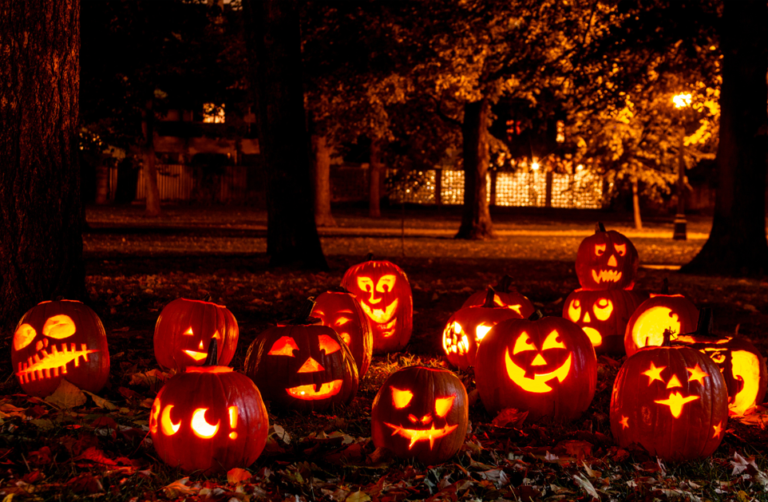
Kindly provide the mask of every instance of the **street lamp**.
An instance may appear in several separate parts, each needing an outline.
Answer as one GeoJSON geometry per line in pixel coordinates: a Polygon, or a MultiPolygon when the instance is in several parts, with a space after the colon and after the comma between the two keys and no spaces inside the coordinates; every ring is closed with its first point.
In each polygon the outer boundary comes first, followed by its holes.
{"type": "MultiPolygon", "coordinates": [[[[685,187],[685,162],[684,158],[685,122],[682,118],[681,120],[678,165],[678,180],[677,187],[678,201],[677,214],[675,215],[673,237],[674,240],[687,240],[687,223],[685,215],[684,199],[685,187]]],[[[692,97],[690,93],[681,93],[674,96],[672,99],[675,108],[682,110],[686,108],[690,107],[692,97]]]]}

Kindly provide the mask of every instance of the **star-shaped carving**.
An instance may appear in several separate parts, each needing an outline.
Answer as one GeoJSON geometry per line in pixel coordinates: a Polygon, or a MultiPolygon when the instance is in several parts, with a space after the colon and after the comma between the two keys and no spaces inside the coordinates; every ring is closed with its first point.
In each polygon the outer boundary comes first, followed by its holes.
{"type": "Polygon", "coordinates": [[[621,424],[623,429],[629,428],[629,423],[628,425],[629,417],[627,416],[622,416],[622,420],[621,418],[620,423],[621,424]]]}
{"type": "Polygon", "coordinates": [[[674,418],[678,418],[682,412],[683,407],[686,403],[700,399],[700,396],[691,396],[683,397],[678,391],[671,393],[667,400],[655,400],[654,402],[659,404],[663,404],[669,406],[671,412],[674,418]]]}
{"type": "Polygon", "coordinates": [[[722,421],[717,424],[718,425],[713,426],[714,431],[713,438],[717,438],[721,437],[722,433],[722,421]]]}
{"type": "Polygon", "coordinates": [[[664,382],[660,375],[661,373],[667,367],[656,367],[652,361],[650,367],[646,372],[641,373],[644,375],[648,376],[649,380],[648,384],[650,385],[654,380],[658,380],[664,382]]]}
{"type": "Polygon", "coordinates": [[[698,362],[694,368],[686,368],[690,374],[689,378],[689,382],[697,381],[702,384],[704,383],[704,378],[711,376],[701,369],[698,362]]]}

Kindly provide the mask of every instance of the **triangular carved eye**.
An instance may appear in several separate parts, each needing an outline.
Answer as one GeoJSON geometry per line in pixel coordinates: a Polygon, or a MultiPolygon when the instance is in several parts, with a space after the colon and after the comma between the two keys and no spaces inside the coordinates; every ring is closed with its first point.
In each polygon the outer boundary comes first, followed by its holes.
{"type": "Polygon", "coordinates": [[[533,344],[528,334],[523,332],[518,338],[514,346],[513,351],[513,355],[517,354],[524,351],[535,350],[536,348],[533,344]]]}
{"type": "Polygon", "coordinates": [[[413,397],[413,392],[406,390],[402,390],[392,387],[392,391],[393,403],[396,409],[401,409],[407,406],[411,401],[413,397]]]}
{"type": "Polygon", "coordinates": [[[340,350],[341,348],[338,342],[331,337],[327,335],[320,335],[318,338],[320,350],[324,351],[326,356],[331,354],[340,350]]]}
{"type": "Polygon", "coordinates": [[[545,350],[557,348],[566,348],[564,344],[561,340],[559,333],[556,331],[552,331],[547,337],[544,342],[542,346],[542,350],[545,350]]]}
{"type": "Polygon", "coordinates": [[[595,253],[598,257],[603,255],[606,249],[606,244],[602,244],[600,245],[596,245],[595,248],[595,253]]]}
{"type": "Polygon", "coordinates": [[[449,412],[453,406],[456,395],[443,398],[437,398],[435,404],[435,411],[437,415],[441,417],[445,417],[449,412]]]}
{"type": "Polygon", "coordinates": [[[53,316],[47,319],[42,330],[44,336],[59,339],[67,338],[71,336],[75,333],[76,329],[74,321],[69,316],[61,314],[53,316]]]}
{"type": "Polygon", "coordinates": [[[614,248],[619,256],[624,256],[626,253],[626,244],[614,244],[614,248]]]}
{"type": "Polygon", "coordinates": [[[283,336],[276,341],[272,346],[267,355],[281,356],[285,356],[294,357],[293,350],[298,351],[299,350],[297,345],[293,338],[288,336],[283,336]]]}
{"type": "Polygon", "coordinates": [[[14,350],[18,351],[18,350],[22,349],[28,345],[33,341],[36,336],[36,331],[30,324],[24,323],[18,327],[14,335],[13,343],[14,345],[14,350]]]}

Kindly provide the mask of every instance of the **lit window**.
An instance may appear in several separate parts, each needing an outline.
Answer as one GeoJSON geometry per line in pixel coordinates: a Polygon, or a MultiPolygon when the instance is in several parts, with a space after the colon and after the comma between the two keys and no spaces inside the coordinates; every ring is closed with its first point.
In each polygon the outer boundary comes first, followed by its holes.
{"type": "Polygon", "coordinates": [[[203,123],[225,123],[225,115],[224,104],[217,106],[213,103],[204,103],[203,106],[203,123]]]}

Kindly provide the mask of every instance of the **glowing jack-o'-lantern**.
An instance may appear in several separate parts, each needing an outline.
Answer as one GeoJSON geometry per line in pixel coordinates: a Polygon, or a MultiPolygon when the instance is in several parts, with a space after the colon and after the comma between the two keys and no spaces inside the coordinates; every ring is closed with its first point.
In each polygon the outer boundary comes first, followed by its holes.
{"type": "Polygon", "coordinates": [[[488,288],[485,303],[478,306],[464,307],[451,316],[444,329],[442,337],[442,344],[448,360],[453,366],[464,369],[474,365],[478,346],[493,326],[504,320],[512,318],[522,318],[516,310],[500,306],[495,302],[496,294],[493,288],[488,288]]]}
{"type": "Polygon", "coordinates": [[[629,357],[642,347],[663,345],[666,335],[673,343],[680,334],[689,333],[695,330],[699,313],[695,305],[682,295],[652,294],[650,298],[639,305],[630,318],[625,329],[624,344],[626,353],[629,357]]]}
{"type": "Polygon", "coordinates": [[[405,458],[415,458],[428,465],[442,463],[454,456],[463,444],[468,424],[468,401],[466,389],[459,378],[449,371],[417,366],[402,368],[389,376],[380,389],[373,402],[371,414],[373,440],[376,447],[389,449],[397,456],[405,458]]]}
{"type": "MultiPolygon", "coordinates": [[[[495,294],[493,301],[496,306],[506,308],[514,311],[518,314],[520,318],[526,318],[533,314],[535,309],[530,300],[512,287],[512,279],[509,275],[505,275],[497,286],[493,287],[495,294]]],[[[486,290],[474,292],[462,305],[462,309],[470,307],[478,307],[487,303],[486,299],[488,288],[486,290]]]]}
{"type": "Polygon", "coordinates": [[[13,336],[11,357],[14,373],[24,391],[31,395],[43,397],[55,391],[63,378],[84,390],[96,393],[103,388],[109,378],[110,362],[106,335],[103,325],[94,311],[79,301],[63,300],[42,302],[25,313],[19,322],[13,336]]]}
{"type": "Polygon", "coordinates": [[[319,324],[319,319],[302,316],[290,324],[273,327],[258,335],[249,347],[245,362],[245,372],[256,383],[265,399],[280,408],[303,411],[324,410],[332,405],[351,402],[357,392],[359,379],[354,359],[348,347],[333,329],[319,324]]]}
{"type": "Polygon", "coordinates": [[[584,239],[579,246],[576,262],[576,272],[580,283],[583,289],[588,290],[630,289],[634,286],[639,261],[638,255],[633,243],[622,234],[616,231],[606,231],[602,223],[597,223],[595,234],[584,239]]]}
{"type": "Polygon", "coordinates": [[[573,420],[589,407],[595,393],[597,376],[597,365],[595,352],[589,339],[581,328],[568,320],[556,317],[539,318],[538,312],[528,320],[511,319],[500,322],[488,333],[479,347],[475,367],[475,376],[480,397],[488,412],[495,413],[507,408],[529,411],[529,416],[533,419],[548,417],[563,422],[573,420]]]}
{"type": "Polygon", "coordinates": [[[645,347],[627,359],[618,374],[614,383],[610,409],[611,429],[615,440],[621,447],[627,447],[633,443],[639,444],[651,454],[666,460],[682,461],[705,457],[711,455],[723,439],[728,417],[728,399],[725,382],[716,365],[706,356],[690,347],[645,347]]]}
{"type": "Polygon", "coordinates": [[[358,369],[360,379],[366,374],[371,362],[373,345],[373,338],[369,321],[355,297],[347,292],[328,291],[319,295],[315,300],[315,305],[310,315],[319,319],[322,325],[327,326],[335,330],[341,338],[349,347],[358,369]]]}
{"type": "Polygon", "coordinates": [[[168,464],[188,472],[201,471],[205,474],[227,471],[235,467],[246,468],[257,459],[265,446],[269,428],[268,415],[258,388],[247,376],[234,372],[229,366],[188,366],[185,371],[171,378],[160,390],[151,408],[149,427],[154,446],[161,459],[168,464]]]}
{"type": "Polygon", "coordinates": [[[218,365],[228,365],[235,353],[239,336],[239,329],[235,317],[226,307],[209,302],[181,298],[173,301],[164,307],[156,323],[154,334],[154,352],[157,361],[162,367],[176,369],[202,364],[207,356],[211,340],[216,339],[219,347],[218,365]]]}
{"type": "Polygon", "coordinates": [[[413,308],[412,303],[412,291],[406,275],[398,266],[388,261],[374,261],[370,260],[351,267],[347,270],[340,285],[356,297],[370,321],[373,334],[373,353],[378,354],[400,350],[406,346],[411,337],[413,308]]]}
{"type": "Polygon", "coordinates": [[[589,337],[597,354],[606,353],[620,354],[624,352],[624,336],[627,323],[634,310],[643,302],[644,296],[636,291],[616,290],[592,291],[581,289],[577,289],[568,296],[564,303],[563,310],[563,316],[580,326],[589,337]]]}

